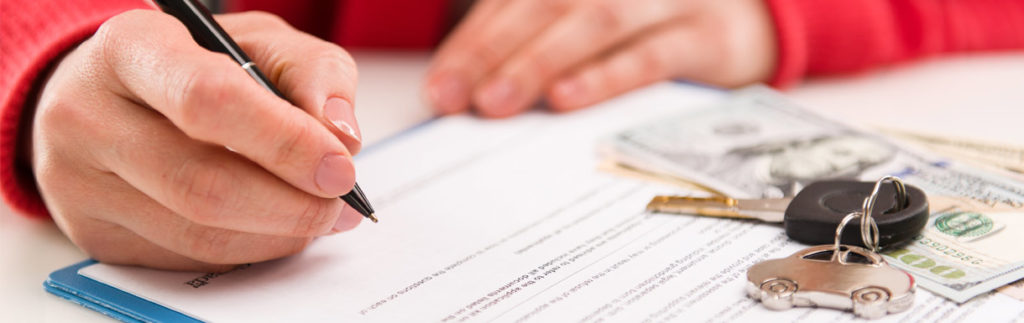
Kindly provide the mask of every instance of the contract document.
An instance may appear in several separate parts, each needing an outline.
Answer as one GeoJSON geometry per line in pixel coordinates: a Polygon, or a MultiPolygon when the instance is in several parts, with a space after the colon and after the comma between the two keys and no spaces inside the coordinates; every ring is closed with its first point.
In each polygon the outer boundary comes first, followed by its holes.
{"type": "MultiPolygon", "coordinates": [[[[561,322],[714,321],[854,321],[853,314],[829,309],[801,308],[773,312],[745,295],[746,269],[764,259],[784,257],[806,247],[788,240],[781,226],[749,221],[644,213],[645,205],[654,194],[690,194],[687,190],[600,172],[597,142],[619,131],[659,116],[703,107],[726,96],[726,92],[665,82],[583,111],[566,114],[536,112],[505,120],[485,120],[469,116],[455,116],[430,121],[367,149],[356,160],[359,182],[376,208],[380,223],[365,223],[350,232],[319,238],[305,251],[293,257],[241,267],[231,272],[216,274],[170,272],[99,264],[82,268],[80,274],[201,320],[225,322],[280,321],[436,322],[527,321],[561,322]]],[[[914,308],[882,320],[1006,321],[1023,315],[1024,303],[1001,293],[986,294],[960,305],[918,288],[914,308]]]]}

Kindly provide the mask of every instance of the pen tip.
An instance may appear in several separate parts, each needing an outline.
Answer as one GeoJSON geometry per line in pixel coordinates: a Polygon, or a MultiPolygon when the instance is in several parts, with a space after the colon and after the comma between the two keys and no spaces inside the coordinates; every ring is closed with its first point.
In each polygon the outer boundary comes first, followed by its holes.
{"type": "Polygon", "coordinates": [[[378,221],[374,214],[370,214],[366,216],[374,223],[377,223],[378,221]]]}

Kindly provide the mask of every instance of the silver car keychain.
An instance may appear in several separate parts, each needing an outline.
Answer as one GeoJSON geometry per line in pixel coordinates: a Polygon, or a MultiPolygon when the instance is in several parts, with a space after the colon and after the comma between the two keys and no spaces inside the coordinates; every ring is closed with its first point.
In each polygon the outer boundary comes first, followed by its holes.
{"type": "Polygon", "coordinates": [[[847,214],[836,228],[834,244],[816,246],[801,250],[786,258],[768,260],[755,264],[748,269],[747,295],[771,309],[782,310],[797,306],[811,306],[850,310],[856,315],[865,318],[879,318],[889,313],[897,313],[907,309],[913,304],[915,279],[906,272],[889,266],[877,252],[878,244],[878,227],[871,215],[880,188],[887,180],[896,186],[897,199],[905,198],[906,188],[898,177],[886,176],[876,182],[871,195],[865,198],[861,210],[847,214]],[[868,248],[842,244],[840,240],[844,226],[854,218],[860,218],[861,237],[868,248]]]}

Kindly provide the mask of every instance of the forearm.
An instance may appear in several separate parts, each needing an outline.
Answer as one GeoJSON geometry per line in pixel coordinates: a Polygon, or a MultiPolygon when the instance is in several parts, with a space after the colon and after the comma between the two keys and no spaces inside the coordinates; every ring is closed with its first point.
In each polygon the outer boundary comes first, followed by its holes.
{"type": "Polygon", "coordinates": [[[853,72],[941,53],[1017,49],[1024,48],[1024,2],[1016,0],[969,0],[949,1],[927,0],[768,0],[775,22],[779,45],[779,59],[776,74],[770,83],[783,88],[798,81],[804,76],[853,72]]]}

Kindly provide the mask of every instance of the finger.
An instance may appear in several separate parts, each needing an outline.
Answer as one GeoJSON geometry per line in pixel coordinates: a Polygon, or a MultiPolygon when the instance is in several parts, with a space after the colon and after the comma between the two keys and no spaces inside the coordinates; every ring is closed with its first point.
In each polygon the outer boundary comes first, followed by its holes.
{"type": "Polygon", "coordinates": [[[551,81],[582,62],[587,61],[605,51],[610,47],[641,31],[673,19],[681,13],[682,1],[655,0],[640,6],[629,0],[598,0],[577,7],[547,29],[510,58],[494,73],[483,80],[473,96],[474,106],[484,115],[501,117],[514,114],[526,109],[538,98],[543,90],[551,81]]]}
{"type": "Polygon", "coordinates": [[[227,32],[232,35],[239,45],[268,76],[281,92],[292,102],[319,120],[341,140],[353,155],[361,149],[361,134],[354,113],[355,92],[358,76],[355,62],[349,54],[338,46],[292,28],[278,16],[260,12],[248,12],[218,16],[227,32]]]}
{"type": "MultiPolygon", "coordinates": [[[[134,265],[173,270],[223,271],[231,267],[202,261],[187,257],[151,242],[115,222],[126,220],[135,224],[143,224],[152,227],[144,236],[157,238],[174,235],[178,232],[167,231],[166,220],[138,216],[144,212],[150,213],[155,203],[139,203],[132,195],[144,196],[129,187],[114,175],[93,169],[46,167],[40,177],[42,181],[55,182],[59,176],[62,186],[47,185],[44,194],[47,199],[47,204],[55,222],[72,242],[92,257],[105,263],[134,265]]],[[[181,219],[172,214],[170,220],[181,219]]],[[[56,156],[52,158],[70,158],[67,156],[56,156]]]]}
{"type": "Polygon", "coordinates": [[[278,258],[294,254],[304,249],[313,238],[307,237],[284,237],[249,233],[210,227],[195,223],[175,214],[133,187],[114,174],[93,171],[74,173],[83,180],[69,181],[61,188],[66,194],[53,194],[63,203],[54,203],[54,218],[68,237],[89,254],[101,261],[180,270],[200,267],[257,262],[278,258]]]}
{"type": "Polygon", "coordinates": [[[479,31],[484,28],[497,16],[505,9],[509,3],[515,3],[514,1],[500,0],[481,0],[475,2],[468,13],[449,34],[442,44],[441,44],[436,52],[441,53],[451,50],[456,43],[464,42],[470,39],[469,36],[479,31]]]}
{"type": "MultiPolygon", "coordinates": [[[[113,221],[156,245],[175,253],[200,262],[212,264],[240,264],[264,261],[292,255],[301,251],[312,241],[312,237],[286,237],[242,232],[211,227],[196,223],[178,215],[133,188],[126,183],[106,183],[110,196],[116,196],[119,202],[118,211],[131,210],[131,216],[114,216],[112,211],[95,216],[108,221],[113,221]]],[[[116,177],[109,180],[116,181],[116,177]]],[[[97,207],[102,210],[102,206],[97,207]]]]}
{"type": "Polygon", "coordinates": [[[360,215],[337,198],[323,198],[308,194],[289,185],[248,160],[219,146],[197,142],[187,137],[158,114],[135,106],[127,101],[106,103],[114,117],[104,120],[112,129],[92,136],[106,147],[91,149],[101,165],[174,212],[198,224],[237,231],[283,236],[310,237],[350,228],[360,221],[360,215]],[[120,138],[145,138],[145,140],[117,140],[120,138]]]}
{"type": "Polygon", "coordinates": [[[568,0],[524,0],[507,3],[497,9],[497,3],[476,15],[472,16],[465,26],[460,25],[457,32],[444,43],[435,58],[427,77],[424,90],[427,98],[438,112],[448,114],[463,111],[469,107],[471,92],[477,82],[526,42],[567,11],[574,1],[568,0]],[[489,10],[494,10],[492,15],[487,15],[489,10]]]}
{"type": "Polygon", "coordinates": [[[567,111],[581,108],[645,85],[675,77],[695,79],[709,74],[709,60],[714,60],[713,51],[694,45],[699,43],[701,36],[681,25],[673,25],[657,31],[631,44],[560,79],[547,89],[547,96],[550,107],[557,111],[567,111]]]}
{"type": "Polygon", "coordinates": [[[122,227],[104,222],[95,221],[95,224],[80,227],[81,234],[67,234],[75,243],[80,248],[93,259],[105,263],[119,265],[134,265],[164,270],[208,272],[223,272],[231,270],[236,265],[228,264],[218,264],[208,263],[189,258],[161,247],[122,227]]]}
{"type": "MultiPolygon", "coordinates": [[[[239,233],[225,230],[185,224],[183,219],[162,209],[155,202],[136,203],[142,201],[133,197],[145,197],[140,193],[118,195],[124,206],[132,207],[132,216],[116,218],[121,221],[128,220],[127,226],[116,224],[107,219],[96,218],[82,214],[64,217],[66,225],[61,228],[71,240],[91,257],[102,262],[114,264],[137,265],[153,268],[175,270],[226,271],[235,265],[270,260],[294,254],[302,250],[309,242],[310,238],[288,238],[239,233]]],[[[98,214],[100,210],[108,210],[105,204],[89,210],[98,214]]],[[[106,215],[124,214],[122,209],[117,212],[107,212],[106,215]]]]}
{"type": "Polygon", "coordinates": [[[196,46],[182,25],[169,16],[160,13],[141,11],[128,14],[122,14],[108,21],[104,26],[118,19],[124,28],[101,28],[97,35],[106,50],[106,61],[115,72],[128,97],[145,102],[170,120],[191,138],[231,148],[297,188],[322,197],[336,196],[349,192],[355,183],[354,168],[348,151],[340,141],[314,118],[262,88],[225,55],[210,52],[196,46]],[[131,28],[164,30],[164,37],[158,40],[136,35],[131,28]]]}
{"type": "Polygon", "coordinates": [[[92,242],[98,247],[92,247],[85,252],[92,258],[103,263],[118,265],[133,265],[157,269],[175,271],[213,272],[224,272],[229,271],[238,265],[232,264],[218,264],[208,263],[192,259],[170,251],[159,246],[126,229],[120,228],[114,228],[97,234],[98,241],[92,242]]]}

